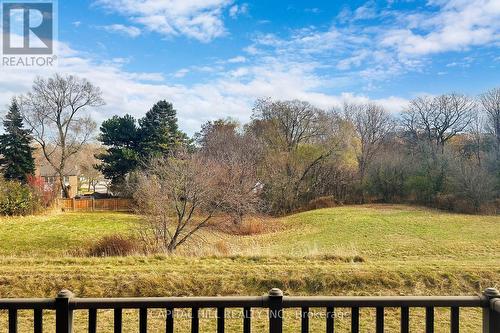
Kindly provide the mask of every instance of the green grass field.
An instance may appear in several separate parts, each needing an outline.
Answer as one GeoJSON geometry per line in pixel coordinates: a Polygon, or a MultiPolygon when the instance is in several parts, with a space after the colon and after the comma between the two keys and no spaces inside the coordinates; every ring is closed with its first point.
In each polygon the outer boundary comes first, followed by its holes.
{"type": "MultiPolygon", "coordinates": [[[[453,214],[405,206],[371,206],[349,206],[301,213],[278,220],[265,221],[276,225],[275,231],[253,236],[235,236],[213,232],[204,234],[200,243],[179,251],[199,256],[178,255],[169,257],[164,255],[126,257],[122,258],[90,258],[74,256],[106,234],[133,234],[137,229],[139,218],[133,215],[114,213],[70,213],[22,218],[0,218],[0,297],[53,297],[61,288],[68,288],[79,296],[176,296],[199,295],[260,295],[275,286],[292,295],[473,295],[490,286],[500,286],[500,216],[476,216],[453,214]],[[228,253],[219,253],[217,249],[222,242],[228,253]]],[[[464,332],[478,332],[481,318],[477,312],[465,311],[464,332]]],[[[416,311],[412,325],[418,330],[423,313],[416,311]]],[[[444,312],[437,315],[444,333],[448,314],[444,312]]],[[[107,329],[107,314],[103,314],[103,330],[107,329]]],[[[370,327],[372,318],[366,315],[365,328],[370,327]]],[[[313,327],[319,328],[324,322],[313,320],[313,327]]],[[[287,326],[287,332],[297,332],[294,325],[287,326]]],[[[0,315],[0,326],[5,323],[5,315],[0,315]]],[[[395,318],[387,322],[393,326],[397,324],[395,318]]],[[[235,320],[231,327],[238,328],[239,322],[235,320]]],[[[83,323],[85,318],[76,317],[83,323]]],[[[135,328],[133,320],[130,325],[135,328]]]]}

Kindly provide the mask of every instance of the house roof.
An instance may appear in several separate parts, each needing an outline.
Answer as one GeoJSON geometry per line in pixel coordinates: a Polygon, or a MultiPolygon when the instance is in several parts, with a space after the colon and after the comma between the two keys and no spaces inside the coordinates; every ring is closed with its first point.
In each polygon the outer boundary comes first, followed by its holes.
{"type": "MultiPolygon", "coordinates": [[[[42,164],[44,165],[39,165],[37,166],[37,170],[40,176],[43,177],[47,177],[58,176],[58,175],[55,169],[49,164],[42,164]]],[[[80,174],[79,169],[75,166],[67,166],[65,172],[64,171],[64,176],[79,176],[80,174]]]]}

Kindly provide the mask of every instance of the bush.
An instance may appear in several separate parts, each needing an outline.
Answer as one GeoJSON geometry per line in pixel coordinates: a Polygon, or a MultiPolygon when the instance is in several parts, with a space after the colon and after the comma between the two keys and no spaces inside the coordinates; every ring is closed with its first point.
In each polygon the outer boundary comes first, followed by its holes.
{"type": "Polygon", "coordinates": [[[422,175],[418,175],[409,177],[405,184],[406,189],[410,194],[410,199],[423,204],[432,204],[439,192],[436,187],[436,182],[432,178],[422,175]]]}
{"type": "Polygon", "coordinates": [[[48,186],[41,177],[28,176],[27,183],[30,188],[35,200],[36,200],[41,207],[45,208],[49,208],[54,202],[57,196],[57,192],[53,186],[48,186]]]}
{"type": "Polygon", "coordinates": [[[455,195],[451,194],[437,194],[434,200],[434,204],[435,208],[443,210],[453,211],[455,208],[457,201],[457,199],[455,195]]]}
{"type": "Polygon", "coordinates": [[[369,169],[364,184],[363,184],[368,195],[368,201],[375,202],[393,203],[402,201],[402,198],[406,197],[405,182],[408,177],[409,171],[408,163],[405,159],[404,155],[396,151],[394,152],[387,152],[383,154],[374,161],[373,165],[369,169]]]}
{"type": "Polygon", "coordinates": [[[261,234],[271,229],[271,226],[267,225],[265,220],[256,216],[252,216],[245,219],[240,223],[235,223],[230,219],[226,217],[221,219],[221,221],[215,224],[211,225],[211,229],[221,232],[232,235],[246,236],[253,235],[261,234]]]}
{"type": "Polygon", "coordinates": [[[135,254],[139,252],[139,247],[137,243],[134,239],[124,237],[120,235],[109,235],[111,236],[106,236],[101,239],[90,248],[88,252],[89,256],[99,257],[118,256],[125,256],[135,254]]]}
{"type": "Polygon", "coordinates": [[[20,182],[14,181],[6,181],[2,178],[0,181],[0,215],[16,216],[32,214],[40,209],[38,201],[31,190],[29,186],[21,184],[20,182]]]}
{"type": "Polygon", "coordinates": [[[478,213],[483,205],[493,201],[496,199],[495,182],[494,175],[474,163],[467,161],[459,161],[452,176],[452,189],[456,196],[463,201],[460,206],[459,212],[474,213],[478,213]]]}
{"type": "Polygon", "coordinates": [[[249,218],[245,220],[244,220],[239,227],[239,234],[242,235],[253,235],[260,234],[264,232],[266,228],[265,222],[261,219],[257,218],[249,218]]]}
{"type": "Polygon", "coordinates": [[[332,196],[322,196],[324,197],[319,197],[312,200],[308,203],[308,210],[314,210],[319,209],[336,207],[337,205],[336,201],[335,200],[332,196]]]}
{"type": "Polygon", "coordinates": [[[497,199],[487,204],[483,204],[481,207],[480,212],[485,214],[492,215],[499,215],[500,213],[500,199],[497,199]]]}

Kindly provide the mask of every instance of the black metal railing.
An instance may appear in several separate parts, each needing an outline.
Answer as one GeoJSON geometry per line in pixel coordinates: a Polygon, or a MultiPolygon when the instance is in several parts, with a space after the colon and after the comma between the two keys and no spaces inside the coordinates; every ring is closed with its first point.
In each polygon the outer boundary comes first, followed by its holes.
{"type": "Polygon", "coordinates": [[[62,290],[55,299],[0,299],[0,310],[8,310],[8,333],[18,332],[18,310],[33,310],[34,320],[34,333],[43,333],[43,310],[55,310],[56,324],[56,333],[73,333],[73,312],[78,311],[88,311],[88,333],[96,333],[98,310],[107,309],[114,309],[114,333],[122,333],[122,311],[126,309],[137,309],[139,313],[139,333],[148,332],[148,309],[166,309],[165,326],[166,333],[173,333],[175,322],[174,309],[191,309],[191,332],[196,333],[200,331],[199,318],[200,309],[216,309],[217,317],[217,333],[223,333],[225,329],[225,309],[243,308],[243,333],[251,333],[252,309],[264,309],[268,311],[270,333],[282,333],[284,321],[283,309],[298,308],[301,312],[301,333],[309,333],[309,313],[311,308],[324,308],[326,312],[326,333],[333,333],[335,325],[335,312],[337,308],[350,308],[351,332],[359,332],[361,308],[375,308],[375,333],[384,333],[385,308],[400,308],[400,325],[402,333],[409,333],[410,308],[425,308],[425,333],[434,333],[434,308],[450,308],[450,333],[458,333],[460,325],[460,308],[483,308],[483,333],[500,333],[500,292],[493,288],[487,288],[481,296],[437,297],[293,297],[284,296],[280,289],[272,289],[268,295],[257,297],[197,297],[139,298],[76,298],[69,290],[62,290]]]}

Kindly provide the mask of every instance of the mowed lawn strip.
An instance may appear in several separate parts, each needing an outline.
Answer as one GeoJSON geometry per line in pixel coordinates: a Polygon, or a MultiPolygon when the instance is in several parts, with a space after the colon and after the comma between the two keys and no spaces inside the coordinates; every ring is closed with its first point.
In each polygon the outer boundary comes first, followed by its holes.
{"type": "Polygon", "coordinates": [[[136,229],[138,217],[132,214],[101,212],[93,213],[56,213],[48,215],[21,217],[0,217],[0,256],[65,256],[73,250],[85,247],[106,235],[116,234],[129,235],[136,229]]]}
{"type": "Polygon", "coordinates": [[[350,206],[310,211],[290,216],[284,219],[286,228],[279,237],[272,235],[264,236],[265,242],[270,253],[303,255],[309,253],[326,254],[338,252],[358,253],[370,261],[376,261],[384,259],[404,260],[411,259],[422,261],[436,259],[454,259],[458,260],[494,258],[500,260],[500,237],[495,237],[500,229],[500,216],[478,216],[448,213],[430,209],[393,205],[371,205],[369,206],[350,206]]]}

